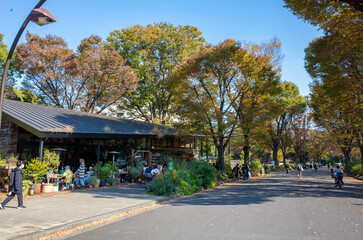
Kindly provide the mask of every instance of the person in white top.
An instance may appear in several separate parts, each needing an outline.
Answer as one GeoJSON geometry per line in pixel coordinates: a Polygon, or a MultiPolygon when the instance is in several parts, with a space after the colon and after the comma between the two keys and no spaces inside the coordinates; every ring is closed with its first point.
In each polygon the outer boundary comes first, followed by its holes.
{"type": "Polygon", "coordinates": [[[296,165],[296,168],[298,172],[298,178],[301,178],[302,176],[303,167],[298,163],[298,165],[296,165]]]}
{"type": "Polygon", "coordinates": [[[152,175],[158,175],[160,173],[159,169],[155,166],[153,170],[151,171],[152,175]]]}

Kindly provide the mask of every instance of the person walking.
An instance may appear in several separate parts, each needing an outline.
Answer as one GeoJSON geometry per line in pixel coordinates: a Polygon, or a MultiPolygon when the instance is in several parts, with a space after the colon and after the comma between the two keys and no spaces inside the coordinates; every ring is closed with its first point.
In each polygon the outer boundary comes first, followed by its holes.
{"type": "Polygon", "coordinates": [[[298,166],[297,164],[296,168],[298,172],[298,178],[301,178],[302,176],[303,167],[298,163],[298,166]]]}
{"type": "Polygon", "coordinates": [[[22,197],[23,189],[23,182],[22,184],[23,178],[23,172],[22,170],[24,167],[23,161],[19,160],[17,163],[17,167],[16,168],[12,170],[14,174],[13,184],[9,183],[10,186],[11,184],[11,188],[9,194],[9,195],[0,205],[0,210],[3,210],[7,203],[10,201],[17,195],[18,200],[18,204],[17,209],[22,209],[26,208],[23,204],[23,195],[22,197]]]}
{"type": "Polygon", "coordinates": [[[240,168],[238,163],[233,169],[234,173],[235,171],[236,180],[238,180],[240,172],[240,168]]]}
{"type": "Polygon", "coordinates": [[[288,175],[289,171],[289,164],[286,163],[285,166],[286,172],[288,175]]]}

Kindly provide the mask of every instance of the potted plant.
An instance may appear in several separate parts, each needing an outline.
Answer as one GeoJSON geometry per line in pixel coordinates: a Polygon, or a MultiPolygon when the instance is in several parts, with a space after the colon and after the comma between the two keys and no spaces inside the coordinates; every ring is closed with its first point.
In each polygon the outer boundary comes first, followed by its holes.
{"type": "Polygon", "coordinates": [[[8,177],[10,173],[11,169],[12,169],[16,167],[16,163],[18,160],[18,156],[12,153],[10,156],[5,158],[4,156],[0,155],[0,185],[5,188],[8,189],[8,177]]]}
{"type": "Polygon", "coordinates": [[[32,181],[28,180],[23,180],[23,195],[27,195],[32,184],[32,181]]]}
{"type": "Polygon", "coordinates": [[[135,166],[137,167],[132,167],[130,171],[130,174],[133,181],[138,181],[138,180],[141,176],[141,175],[143,168],[143,164],[141,163],[139,163],[135,166]]]}
{"type": "Polygon", "coordinates": [[[89,187],[90,186],[97,188],[95,187],[99,187],[100,181],[96,176],[92,176],[88,178],[87,178],[86,183],[89,187]]]}
{"type": "Polygon", "coordinates": [[[58,169],[60,165],[60,161],[58,156],[56,152],[53,152],[45,148],[43,156],[43,161],[47,163],[48,167],[48,170],[51,170],[53,174],[54,173],[58,173],[58,169]]]}
{"type": "Polygon", "coordinates": [[[140,169],[139,169],[136,167],[132,167],[130,171],[130,174],[133,181],[135,181],[135,179],[137,179],[141,176],[141,172],[140,169]]]}
{"type": "Polygon", "coordinates": [[[35,185],[34,190],[35,193],[40,193],[41,185],[39,182],[39,181],[47,172],[48,168],[48,164],[45,162],[40,162],[39,158],[34,158],[28,164],[26,169],[24,170],[25,174],[25,179],[31,179],[35,185]]]}
{"type": "Polygon", "coordinates": [[[94,170],[94,177],[98,178],[97,179],[97,181],[95,183],[94,187],[96,187],[96,188],[100,186],[100,172],[102,167],[102,163],[100,162],[99,162],[93,166],[94,170]]]}
{"type": "Polygon", "coordinates": [[[105,183],[113,183],[114,179],[113,180],[113,176],[116,172],[117,174],[118,168],[116,164],[106,163],[105,165],[100,168],[99,173],[100,182],[100,186],[103,186],[107,184],[105,183]]]}
{"type": "Polygon", "coordinates": [[[54,183],[53,186],[53,192],[58,192],[59,191],[59,187],[58,183],[54,183]]]}

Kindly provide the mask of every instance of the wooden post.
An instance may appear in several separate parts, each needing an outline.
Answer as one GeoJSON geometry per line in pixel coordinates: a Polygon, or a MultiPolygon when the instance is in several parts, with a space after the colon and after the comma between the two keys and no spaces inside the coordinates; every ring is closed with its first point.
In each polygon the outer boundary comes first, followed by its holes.
{"type": "Polygon", "coordinates": [[[148,156],[147,163],[148,167],[151,167],[152,156],[152,152],[148,152],[148,156]]]}
{"type": "Polygon", "coordinates": [[[100,140],[98,139],[97,153],[97,162],[99,162],[100,158],[100,140]]]}
{"type": "Polygon", "coordinates": [[[131,167],[134,167],[134,156],[135,150],[132,149],[131,152],[131,167]]]}

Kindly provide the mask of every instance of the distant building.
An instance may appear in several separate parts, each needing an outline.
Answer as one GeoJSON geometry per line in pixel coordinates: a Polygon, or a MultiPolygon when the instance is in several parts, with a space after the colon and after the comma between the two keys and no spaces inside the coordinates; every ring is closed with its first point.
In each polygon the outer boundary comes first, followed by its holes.
{"type": "Polygon", "coordinates": [[[188,159],[197,155],[197,136],[187,135],[170,127],[138,121],[85,113],[10,100],[4,100],[3,117],[0,138],[0,152],[4,154],[16,153],[23,160],[28,160],[32,158],[42,156],[44,148],[53,149],[60,149],[60,157],[63,164],[77,167],[79,158],[83,157],[86,161],[86,165],[89,166],[99,161],[112,161],[113,155],[108,153],[112,151],[120,152],[114,157],[127,165],[134,165],[134,160],[145,161],[149,164],[153,162],[162,164],[171,160],[188,159]]]}

